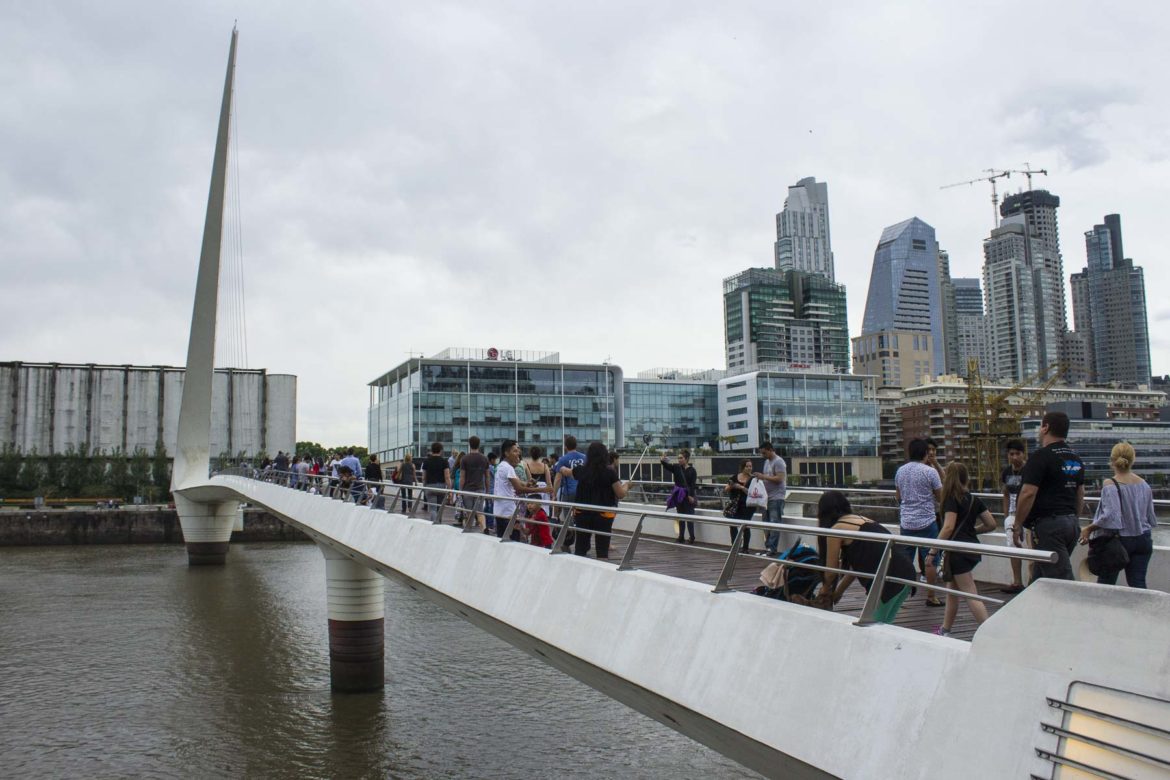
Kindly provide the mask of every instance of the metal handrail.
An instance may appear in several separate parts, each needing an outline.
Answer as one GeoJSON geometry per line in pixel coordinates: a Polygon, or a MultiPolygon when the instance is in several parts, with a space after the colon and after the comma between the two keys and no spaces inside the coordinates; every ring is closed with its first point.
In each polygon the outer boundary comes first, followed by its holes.
{"type": "MultiPolygon", "coordinates": [[[[719,593],[731,590],[729,582],[740,556],[765,557],[742,550],[745,529],[754,529],[764,532],[790,531],[820,537],[881,542],[883,551],[877,571],[873,573],[767,558],[783,566],[810,569],[871,580],[870,591],[856,624],[870,624],[880,602],[880,594],[887,581],[967,599],[1003,604],[1001,600],[937,585],[928,584],[887,575],[888,565],[894,548],[900,546],[919,547],[926,546],[939,550],[1018,559],[1024,561],[1050,563],[1055,561],[1057,555],[1052,552],[943,540],[806,526],[790,522],[778,523],[732,519],[707,515],[683,515],[656,510],[636,509],[562,501],[546,498],[547,493],[536,492],[504,497],[494,494],[434,486],[408,487],[390,482],[361,480],[345,491],[352,495],[357,485],[395,488],[395,499],[388,511],[392,511],[404,489],[443,494],[444,499],[438,503],[434,523],[441,524],[443,507],[448,497],[470,497],[474,500],[471,508],[463,507],[470,516],[482,513],[483,501],[514,501],[515,505],[500,542],[510,542],[522,503],[535,503],[571,510],[559,523],[546,523],[560,529],[549,554],[558,554],[574,524],[573,511],[617,513],[640,516],[618,569],[622,571],[629,570],[646,518],[655,517],[676,521],[680,519],[738,529],[713,592],[719,593]]],[[[270,470],[263,476],[250,469],[242,475],[263,481],[265,476],[281,478],[294,473],[270,470]]],[[[582,532],[611,537],[626,537],[624,533],[604,532],[590,529],[582,532]]],[[[413,512],[419,504],[435,504],[424,495],[414,502],[413,512]]],[[[677,543],[649,538],[656,543],[677,547],[677,543]]],[[[322,475],[312,475],[319,481],[333,479],[322,475]]],[[[782,516],[782,520],[801,520],[791,516],[782,516]]],[[[463,531],[471,530],[465,518],[463,531]]]]}
{"type": "MultiPolygon", "coordinates": [[[[832,487],[814,486],[788,485],[786,489],[788,493],[795,492],[822,493],[830,491],[878,496],[895,497],[895,490],[883,488],[832,487]]],[[[634,480],[634,484],[647,485],[673,486],[674,482],[653,480],[634,480]]],[[[1002,492],[972,492],[972,494],[983,499],[1002,499],[1002,492]]],[[[700,482],[696,483],[698,487],[722,490],[726,486],[725,482],[700,482]]],[[[1153,504],[1157,506],[1170,508],[1170,499],[1153,499],[1153,504]]],[[[1083,499],[1087,502],[1100,502],[1100,495],[1086,495],[1083,499]]]]}

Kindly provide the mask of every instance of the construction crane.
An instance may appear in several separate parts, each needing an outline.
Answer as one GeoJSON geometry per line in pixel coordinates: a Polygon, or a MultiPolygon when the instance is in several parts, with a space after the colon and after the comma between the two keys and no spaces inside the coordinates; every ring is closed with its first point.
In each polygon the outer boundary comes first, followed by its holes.
{"type": "MultiPolygon", "coordinates": [[[[999,199],[996,180],[1003,178],[1010,178],[1012,171],[989,169],[984,170],[989,176],[942,186],[940,189],[947,189],[960,186],[977,184],[979,182],[988,181],[991,185],[991,198],[993,206],[993,228],[999,226],[999,208],[998,210],[999,199]]],[[[1036,173],[1035,170],[1030,173],[1036,173]]]]}
{"type": "Polygon", "coordinates": [[[1066,367],[1056,362],[1042,371],[990,396],[986,391],[976,358],[968,361],[968,428],[969,443],[962,456],[972,465],[976,484],[983,489],[994,488],[1001,468],[1000,457],[1005,441],[1020,436],[1020,424],[1022,413],[1042,405],[1049,391],[1064,374],[1066,367]],[[1036,389],[1021,393],[1021,390],[1043,380],[1036,389]],[[1014,396],[1018,399],[1014,405],[1008,400],[1014,396]]]}
{"type": "Polygon", "coordinates": [[[1028,183],[1027,187],[1028,191],[1032,191],[1032,177],[1035,175],[1048,175],[1048,171],[1045,169],[1032,169],[1029,163],[1025,162],[1024,164],[1024,169],[1007,171],[1007,173],[1019,173],[1025,175],[1028,183]]]}

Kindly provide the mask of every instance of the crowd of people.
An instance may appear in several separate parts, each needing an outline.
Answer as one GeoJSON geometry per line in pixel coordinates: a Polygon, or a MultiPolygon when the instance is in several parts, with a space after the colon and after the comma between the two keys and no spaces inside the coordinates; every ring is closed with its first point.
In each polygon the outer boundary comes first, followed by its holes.
{"type": "MultiPolygon", "coordinates": [[[[1098,574],[1098,583],[1115,584],[1123,570],[1129,587],[1144,588],[1153,547],[1152,532],[1156,520],[1151,487],[1131,470],[1137,456],[1131,444],[1122,442],[1113,447],[1110,459],[1114,477],[1105,481],[1092,521],[1082,529],[1079,518],[1087,516],[1084,498],[1085,477],[1083,460],[1066,441],[1070,419],[1062,412],[1048,412],[1041,421],[1039,447],[1028,456],[1023,440],[1008,441],[1005,450],[1007,464],[1001,475],[1005,539],[1009,546],[1053,552],[1054,562],[1033,564],[1032,581],[1042,578],[1075,579],[1071,558],[1077,545],[1117,536],[1126,553],[1124,568],[1098,574]]],[[[980,534],[996,530],[997,522],[982,500],[971,492],[969,471],[963,462],[951,462],[944,468],[938,463],[935,442],[918,438],[908,445],[908,460],[894,475],[901,535],[923,540],[919,545],[897,547],[905,553],[891,559],[888,574],[906,580],[945,585],[952,590],[977,596],[974,573],[982,558],[979,554],[940,550],[932,542],[937,539],[978,544],[980,534]]],[[[879,540],[821,539],[822,565],[868,574],[875,573],[885,547],[879,540]]],[[[887,534],[885,527],[853,512],[843,492],[828,491],[818,503],[818,524],[822,527],[887,534]]],[[[944,601],[926,587],[926,605],[945,608],[937,634],[950,635],[962,600],[978,624],[989,617],[983,601],[948,592],[944,601]]],[[[876,620],[890,623],[911,593],[912,586],[885,583],[876,620]]],[[[853,578],[826,571],[820,597],[825,606],[838,601],[853,578]]],[[[1012,560],[1012,582],[1001,589],[1004,593],[1018,593],[1026,587],[1020,560],[1012,560]]],[[[871,579],[858,578],[868,593],[871,579]]]]}
{"type": "MultiPolygon", "coordinates": [[[[517,441],[505,439],[498,452],[483,453],[479,437],[471,436],[466,450],[444,455],[443,443],[435,442],[419,467],[408,453],[386,473],[373,454],[364,466],[352,450],[319,458],[281,454],[263,466],[265,474],[292,487],[383,508],[385,483],[395,485],[401,511],[411,513],[421,501],[431,521],[441,524],[445,507],[452,507],[456,525],[550,549],[571,512],[570,530],[561,537],[564,551],[607,559],[617,503],[627,495],[631,483],[618,478],[617,454],[595,440],[582,453],[574,436],[565,436],[563,453],[555,457],[532,445],[525,458],[517,441]],[[551,506],[552,500],[583,505],[571,509],[551,506]]],[[[1077,545],[1116,536],[1129,561],[1120,569],[1098,575],[1098,582],[1114,585],[1123,571],[1130,587],[1144,588],[1153,547],[1152,530],[1156,524],[1151,487],[1131,469],[1137,457],[1131,444],[1119,443],[1111,451],[1112,478],[1106,480],[1090,524],[1082,528],[1085,477],[1082,459],[1066,442],[1070,419],[1062,412],[1049,412],[1041,421],[1039,447],[1029,455],[1023,440],[1008,441],[1001,481],[1006,544],[1054,552],[1055,562],[1034,564],[1031,578],[1075,579],[1070,558],[1077,545]]],[[[934,589],[924,587],[926,605],[944,608],[938,634],[949,636],[962,602],[980,624],[989,614],[978,596],[974,571],[981,561],[980,554],[939,550],[934,539],[979,543],[979,535],[997,530],[997,522],[983,501],[972,492],[968,466],[957,461],[941,466],[934,441],[918,438],[908,444],[908,461],[896,471],[895,482],[900,535],[917,540],[914,545],[898,545],[887,569],[888,576],[950,589],[943,600],[934,589]]],[[[750,522],[759,508],[763,522],[782,524],[787,485],[785,461],[768,441],[761,445],[762,471],[747,457],[723,487],[727,503],[725,518],[750,522]],[[758,479],[766,495],[749,500],[749,492],[758,479]]],[[[868,593],[873,577],[881,563],[886,545],[882,540],[819,536],[820,565],[840,571],[824,571],[817,603],[830,609],[855,579],[868,593]]],[[[675,485],[666,505],[679,513],[677,543],[694,543],[698,490],[697,473],[685,448],[673,460],[663,455],[660,463],[675,485]]],[[[817,502],[819,527],[888,535],[885,526],[854,512],[844,492],[829,490],[817,502]]],[[[915,587],[886,580],[874,620],[891,623],[915,587]]],[[[794,541],[792,534],[768,530],[764,547],[769,556],[781,555],[794,541]]],[[[1011,560],[1012,582],[1001,589],[1016,594],[1026,587],[1021,560],[1011,560]]],[[[749,547],[751,528],[729,525],[731,543],[743,532],[743,550],[749,547]]]]}

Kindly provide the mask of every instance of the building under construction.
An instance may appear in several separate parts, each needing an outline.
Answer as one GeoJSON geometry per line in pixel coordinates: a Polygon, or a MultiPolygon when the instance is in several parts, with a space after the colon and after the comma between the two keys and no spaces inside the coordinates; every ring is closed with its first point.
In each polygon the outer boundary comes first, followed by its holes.
{"type": "Polygon", "coordinates": [[[971,388],[967,380],[956,376],[942,376],[931,382],[904,390],[898,407],[901,417],[901,452],[903,456],[910,440],[930,437],[938,443],[940,461],[959,460],[967,464],[976,480],[982,465],[985,478],[998,478],[1004,440],[1019,434],[1021,419],[1042,416],[1048,403],[1082,402],[1103,404],[1109,420],[1157,421],[1167,399],[1166,394],[1143,386],[1136,389],[1119,389],[1108,387],[1047,385],[1043,383],[1016,385],[981,384],[982,406],[976,406],[976,430],[972,430],[971,407],[971,388]],[[978,425],[981,407],[984,424],[978,425]]]}

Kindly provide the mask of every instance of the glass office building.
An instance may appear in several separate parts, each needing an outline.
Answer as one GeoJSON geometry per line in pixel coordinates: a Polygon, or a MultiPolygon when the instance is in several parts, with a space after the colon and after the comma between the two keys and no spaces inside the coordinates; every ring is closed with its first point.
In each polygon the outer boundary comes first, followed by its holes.
{"type": "Polygon", "coordinates": [[[841,374],[751,372],[721,380],[718,385],[720,413],[720,432],[735,449],[749,449],[771,440],[779,454],[788,457],[877,457],[879,437],[878,411],[873,377],[841,374]]]}
{"type": "Polygon", "coordinates": [[[670,369],[654,369],[639,373],[637,378],[624,380],[622,391],[625,439],[628,447],[641,449],[646,435],[650,436],[651,447],[670,449],[716,447],[719,434],[718,381],[721,371],[697,371],[670,369]]]}
{"type": "Polygon", "coordinates": [[[622,372],[616,365],[560,364],[558,354],[492,350],[446,350],[435,357],[410,359],[371,382],[368,414],[369,450],[384,461],[400,459],[407,451],[417,457],[428,452],[430,443],[440,441],[446,450],[466,450],[466,443],[473,434],[482,440],[485,451],[498,449],[503,439],[515,439],[523,446],[539,445],[551,452],[561,451],[564,435],[572,434],[581,442],[599,440],[611,447],[623,445],[621,392],[622,372]]]}

